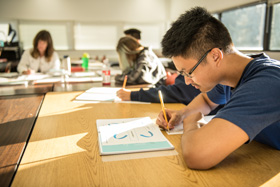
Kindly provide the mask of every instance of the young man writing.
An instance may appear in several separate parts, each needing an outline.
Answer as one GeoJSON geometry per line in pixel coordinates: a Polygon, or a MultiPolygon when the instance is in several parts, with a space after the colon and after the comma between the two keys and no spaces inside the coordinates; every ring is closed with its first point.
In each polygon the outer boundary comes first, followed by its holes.
{"type": "Polygon", "coordinates": [[[208,169],[216,165],[243,144],[255,140],[269,145],[280,150],[280,65],[279,61],[274,60],[263,54],[252,56],[247,56],[241,53],[235,48],[228,31],[224,25],[203,8],[198,7],[188,11],[179,18],[166,33],[162,41],[163,51],[163,55],[171,57],[178,71],[185,76],[185,82],[194,86],[202,92],[190,104],[180,111],[166,110],[169,121],[167,125],[161,111],[157,119],[157,124],[166,128],[168,124],[171,129],[182,121],[184,125],[184,131],[181,142],[184,160],[189,167],[195,169],[208,169]],[[214,119],[200,128],[199,121],[203,114],[207,114],[220,104],[225,104],[224,108],[219,111],[214,119]]]}

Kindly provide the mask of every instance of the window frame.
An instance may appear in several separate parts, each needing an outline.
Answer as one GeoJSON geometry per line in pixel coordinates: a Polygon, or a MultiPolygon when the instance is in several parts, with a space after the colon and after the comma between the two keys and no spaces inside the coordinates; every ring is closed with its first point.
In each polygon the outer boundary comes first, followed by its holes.
{"type": "Polygon", "coordinates": [[[267,51],[276,52],[280,52],[280,46],[279,49],[270,49],[270,45],[271,37],[272,36],[271,33],[273,17],[273,6],[279,4],[280,6],[280,1],[277,2],[273,2],[275,3],[270,4],[269,8],[268,19],[267,17],[268,21],[268,25],[267,28],[268,30],[266,46],[267,47],[267,51]]]}
{"type": "Polygon", "coordinates": [[[267,2],[269,1],[258,1],[260,2],[255,2],[246,4],[241,6],[234,7],[215,12],[212,12],[212,14],[217,14],[219,15],[219,19],[221,22],[222,14],[222,13],[239,9],[244,8],[255,6],[262,4],[266,4],[265,17],[264,29],[263,36],[263,50],[249,50],[251,49],[245,50],[239,50],[241,51],[252,52],[261,51],[276,52],[280,52],[280,48],[279,50],[273,50],[268,47],[270,47],[271,31],[272,18],[273,12],[273,6],[280,3],[280,1],[276,1],[269,3],[267,2]]]}

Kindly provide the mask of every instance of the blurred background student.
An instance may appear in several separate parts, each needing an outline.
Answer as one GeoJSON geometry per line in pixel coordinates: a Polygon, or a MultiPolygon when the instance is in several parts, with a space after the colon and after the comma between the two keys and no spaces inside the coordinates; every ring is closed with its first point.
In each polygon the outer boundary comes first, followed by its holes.
{"type": "Polygon", "coordinates": [[[132,29],[128,29],[124,31],[124,34],[127,36],[131,36],[134,37],[140,44],[141,36],[141,31],[135,28],[130,28],[132,29]]]}
{"type": "Polygon", "coordinates": [[[161,62],[152,50],[148,48],[141,45],[135,38],[130,36],[121,37],[117,45],[117,52],[119,57],[119,61],[120,67],[123,73],[115,76],[115,80],[117,84],[121,84],[124,80],[125,75],[127,75],[127,84],[152,84],[157,86],[165,84],[166,74],[165,69],[161,62]]]}
{"type": "Polygon", "coordinates": [[[43,31],[38,32],[33,41],[33,48],[25,51],[22,56],[17,69],[20,74],[30,74],[38,72],[46,73],[52,69],[57,70],[61,69],[60,68],[60,62],[58,54],[54,50],[52,38],[49,32],[45,30],[41,30],[43,31]]]}

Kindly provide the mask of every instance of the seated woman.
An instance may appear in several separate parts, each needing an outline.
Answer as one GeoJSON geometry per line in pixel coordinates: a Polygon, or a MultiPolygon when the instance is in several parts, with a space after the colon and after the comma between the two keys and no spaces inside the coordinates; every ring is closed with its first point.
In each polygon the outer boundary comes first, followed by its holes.
{"type": "Polygon", "coordinates": [[[152,50],[148,48],[144,47],[140,44],[138,42],[135,38],[128,36],[122,37],[119,41],[117,46],[117,50],[119,57],[120,68],[122,69],[122,75],[116,75],[115,78],[116,84],[121,84],[124,80],[125,75],[127,75],[127,84],[149,84],[160,85],[165,83],[166,75],[165,69],[161,62],[152,50]]]}
{"type": "Polygon", "coordinates": [[[54,51],[53,43],[52,38],[49,32],[45,30],[42,30],[36,35],[33,41],[33,48],[25,51],[22,56],[18,66],[17,69],[20,74],[31,74],[37,72],[47,73],[50,69],[59,70],[60,68],[60,62],[58,54],[54,51]]]}

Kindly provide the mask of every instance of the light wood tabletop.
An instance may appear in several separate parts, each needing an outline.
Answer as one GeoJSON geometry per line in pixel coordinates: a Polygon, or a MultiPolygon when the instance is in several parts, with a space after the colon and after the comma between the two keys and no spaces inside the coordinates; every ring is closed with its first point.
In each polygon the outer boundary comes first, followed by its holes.
{"type": "MultiPolygon", "coordinates": [[[[15,177],[12,186],[107,186],[220,186],[279,186],[280,182],[280,151],[275,150],[265,145],[255,142],[242,146],[230,155],[214,168],[205,171],[189,169],[183,161],[180,143],[181,139],[181,135],[167,135],[164,131],[163,133],[174,146],[178,154],[169,156],[165,156],[114,161],[109,161],[105,162],[99,153],[96,124],[96,119],[108,119],[125,118],[144,117],[148,116],[155,120],[161,108],[160,104],[139,104],[109,103],[89,104],[72,102],[81,92],[53,92],[46,95],[32,134],[25,152],[15,177]]],[[[180,104],[166,104],[165,108],[179,109],[184,106],[180,104]]]]}

